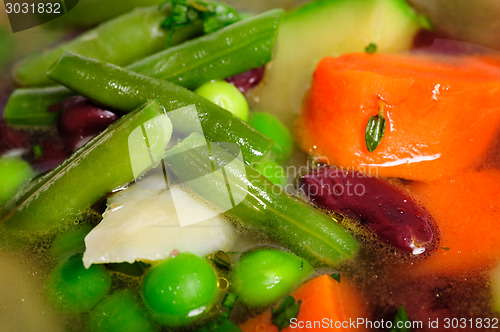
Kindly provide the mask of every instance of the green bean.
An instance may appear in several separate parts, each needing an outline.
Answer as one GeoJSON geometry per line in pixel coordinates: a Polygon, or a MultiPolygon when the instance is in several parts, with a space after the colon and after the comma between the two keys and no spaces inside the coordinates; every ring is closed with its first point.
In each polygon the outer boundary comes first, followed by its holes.
{"type": "MultiPolygon", "coordinates": [[[[67,53],[49,70],[48,75],[53,79],[88,98],[89,99],[112,108],[128,111],[142,104],[149,99],[156,99],[169,111],[194,104],[198,112],[200,121],[205,135],[215,141],[236,143],[240,146],[244,159],[248,164],[260,160],[271,148],[272,142],[240,119],[229,112],[188,90],[175,84],[150,78],[116,66],[73,54],[67,53]]],[[[174,129],[179,129],[174,122],[174,129]]]]}
{"type": "MultiPolygon", "coordinates": [[[[190,89],[212,80],[222,79],[263,65],[270,61],[278,27],[283,11],[279,10],[273,10],[233,24],[215,32],[183,43],[159,52],[132,64],[127,67],[133,71],[151,77],[169,81],[190,89]]],[[[63,87],[52,87],[50,88],[26,88],[16,90],[10,97],[4,111],[4,118],[8,124],[17,125],[48,125],[54,123],[58,114],[48,111],[49,106],[63,100],[74,93],[63,87]]]]}
{"type": "Polygon", "coordinates": [[[256,163],[252,164],[252,167],[271,182],[276,185],[279,185],[283,187],[287,184],[287,179],[284,167],[272,159],[268,158],[263,158],[262,160],[256,163]]]}
{"type": "Polygon", "coordinates": [[[79,0],[75,7],[60,17],[49,23],[49,27],[61,27],[74,27],[83,28],[90,27],[127,12],[137,7],[143,7],[147,6],[158,5],[164,2],[164,0],[91,0],[79,0]]]}
{"type": "Polygon", "coordinates": [[[56,122],[60,113],[50,109],[51,106],[73,95],[73,92],[63,87],[45,87],[43,88],[31,88],[17,89],[12,93],[4,110],[4,120],[10,125],[20,125],[39,126],[50,125],[56,122]]]}
{"type": "Polygon", "coordinates": [[[162,51],[129,66],[129,69],[145,75],[170,81],[190,89],[195,88],[211,80],[219,80],[267,64],[271,59],[280,21],[284,10],[275,9],[230,25],[218,31],[185,42],[175,47],[162,51]]]}
{"type": "Polygon", "coordinates": [[[282,188],[274,185],[251,168],[232,161],[235,156],[212,142],[209,149],[203,148],[207,144],[200,134],[194,133],[167,151],[166,160],[168,167],[181,183],[189,183],[190,188],[205,199],[215,205],[221,207],[224,197],[228,198],[228,187],[235,206],[225,213],[231,218],[237,220],[243,225],[248,226],[289,248],[293,252],[303,257],[316,266],[326,265],[334,266],[346,259],[353,257],[359,248],[359,244],[355,238],[330,217],[297,198],[289,196],[282,188]],[[212,172],[211,161],[217,168],[223,168],[225,172],[212,172]],[[190,181],[190,179],[204,177],[210,174],[206,181],[190,181]]]}
{"type": "MultiPolygon", "coordinates": [[[[14,78],[20,84],[26,86],[34,86],[55,84],[46,75],[47,70],[64,52],[69,51],[119,65],[125,65],[158,51],[165,47],[166,40],[168,32],[160,28],[160,24],[165,18],[167,14],[155,7],[140,8],[105,23],[85,33],[73,40],[43,53],[28,58],[19,64],[14,71],[14,78]]],[[[195,22],[175,32],[173,42],[178,43],[202,32],[201,22],[195,22]]]]}
{"type": "Polygon", "coordinates": [[[171,124],[160,105],[153,101],[136,111],[120,119],[90,141],[59,166],[30,184],[8,207],[10,208],[0,224],[0,238],[13,244],[22,243],[34,236],[54,233],[73,222],[79,214],[107,193],[118,187],[130,182],[139,174],[159,163],[170,138],[171,124]],[[145,130],[149,141],[149,149],[144,141],[141,128],[145,130]],[[135,156],[133,164],[130,155],[135,156]]]}

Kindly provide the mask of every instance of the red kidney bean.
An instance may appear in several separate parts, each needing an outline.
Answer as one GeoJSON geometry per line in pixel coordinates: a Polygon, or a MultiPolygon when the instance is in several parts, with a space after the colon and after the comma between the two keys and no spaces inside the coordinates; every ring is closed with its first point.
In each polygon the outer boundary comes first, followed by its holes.
{"type": "Polygon", "coordinates": [[[259,83],[262,79],[265,71],[265,67],[261,67],[255,68],[245,72],[226,78],[226,81],[234,85],[243,93],[247,92],[250,89],[259,83]]]}
{"type": "Polygon", "coordinates": [[[413,53],[427,53],[448,55],[471,54],[479,54],[492,52],[492,51],[480,45],[469,42],[463,41],[445,31],[433,30],[427,30],[423,29],[416,34],[413,41],[413,53]]]}
{"type": "Polygon", "coordinates": [[[433,223],[429,214],[406,193],[394,185],[377,178],[368,177],[356,172],[349,172],[336,168],[320,167],[301,177],[299,181],[299,190],[304,192],[317,206],[356,218],[369,227],[380,239],[396,248],[416,255],[422,253],[434,245],[435,239],[433,223]]]}
{"type": "Polygon", "coordinates": [[[17,129],[10,127],[2,120],[0,120],[0,155],[1,155],[11,150],[18,149],[28,149],[30,145],[30,141],[31,139],[30,134],[22,130],[17,129]]]}
{"type": "Polygon", "coordinates": [[[49,136],[38,139],[36,144],[34,144],[32,151],[28,159],[30,159],[33,166],[38,172],[43,173],[54,168],[60,164],[71,155],[71,151],[67,147],[64,141],[60,138],[56,136],[49,136]]]}
{"type": "Polygon", "coordinates": [[[94,105],[83,97],[78,96],[67,99],[59,105],[55,105],[52,109],[62,108],[61,114],[59,119],[58,128],[60,134],[63,138],[70,149],[75,150],[81,146],[82,140],[85,141],[95,136],[108,127],[112,123],[118,119],[118,116],[114,113],[94,105]]]}
{"type": "MultiPolygon", "coordinates": [[[[390,279],[391,284],[384,289],[378,289],[370,300],[374,303],[374,315],[373,320],[386,320],[393,321],[398,307],[402,305],[407,313],[409,320],[425,322],[422,329],[418,329],[418,331],[436,331],[429,326],[427,322],[438,320],[441,323],[444,318],[463,317],[467,315],[467,313],[460,315],[451,298],[439,290],[447,287],[451,281],[444,278],[437,278],[429,276],[425,278],[417,278],[398,280],[390,279]]],[[[459,285],[467,289],[471,289],[465,285],[459,285]]]]}

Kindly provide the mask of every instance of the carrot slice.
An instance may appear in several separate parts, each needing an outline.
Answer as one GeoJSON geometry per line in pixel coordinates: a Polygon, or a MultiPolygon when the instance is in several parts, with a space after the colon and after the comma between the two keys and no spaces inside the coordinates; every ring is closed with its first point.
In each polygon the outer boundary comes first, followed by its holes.
{"type": "Polygon", "coordinates": [[[353,169],[374,175],[419,180],[435,180],[448,176],[452,176],[470,167],[485,153],[493,140],[500,124],[500,69],[494,62],[472,57],[456,57],[434,58],[405,55],[361,54],[349,54],[336,58],[324,58],[318,65],[297,126],[298,141],[303,149],[315,155],[328,158],[330,164],[353,169]],[[370,117],[376,115],[381,103],[385,105],[384,114],[387,121],[385,132],[380,144],[372,153],[368,152],[365,140],[365,131],[370,117]]]}
{"type": "MultiPolygon", "coordinates": [[[[283,330],[287,332],[296,331],[309,330],[310,331],[333,326],[344,323],[344,326],[340,326],[342,330],[347,331],[355,330],[364,332],[364,328],[353,328],[353,325],[349,326],[351,322],[355,322],[359,319],[366,319],[367,310],[367,306],[365,301],[355,286],[348,280],[342,279],[340,283],[335,280],[329,275],[321,275],[303,285],[291,294],[296,300],[302,300],[296,323],[293,322],[294,326],[290,326],[283,330]]],[[[265,312],[239,325],[243,332],[278,332],[277,328],[271,321],[271,315],[270,310],[266,310],[265,312]]]]}
{"type": "Polygon", "coordinates": [[[437,273],[454,273],[484,267],[496,261],[500,255],[500,234],[498,230],[500,225],[499,215],[500,207],[500,170],[486,170],[478,172],[468,172],[460,175],[455,178],[429,183],[413,183],[409,185],[410,189],[429,211],[440,229],[440,248],[427,259],[423,261],[415,267],[415,272],[426,274],[437,273]]]}

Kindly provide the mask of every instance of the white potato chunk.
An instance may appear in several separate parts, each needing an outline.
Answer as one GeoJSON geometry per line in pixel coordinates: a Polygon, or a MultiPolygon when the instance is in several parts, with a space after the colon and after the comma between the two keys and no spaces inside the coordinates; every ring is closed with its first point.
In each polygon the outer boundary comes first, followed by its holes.
{"type": "Polygon", "coordinates": [[[220,216],[215,217],[181,228],[176,210],[176,206],[190,211],[197,220],[203,219],[199,215],[211,215],[206,204],[181,189],[177,186],[171,190],[164,190],[165,183],[161,173],[151,176],[125,190],[112,195],[108,200],[108,207],[103,216],[103,220],[85,238],[86,249],[83,259],[86,268],[92,264],[120,262],[151,261],[165,259],[173,250],[188,251],[201,256],[220,250],[227,250],[231,248],[236,239],[236,230],[230,222],[220,216]],[[175,195],[175,206],[171,196],[175,195]]]}

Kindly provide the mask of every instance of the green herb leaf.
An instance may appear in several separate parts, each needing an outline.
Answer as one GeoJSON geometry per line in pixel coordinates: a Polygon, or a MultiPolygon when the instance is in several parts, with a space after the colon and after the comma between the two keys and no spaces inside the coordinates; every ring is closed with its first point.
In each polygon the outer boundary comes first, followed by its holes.
{"type": "Polygon", "coordinates": [[[284,329],[290,325],[290,320],[296,317],[300,309],[301,301],[296,302],[293,296],[287,295],[282,301],[278,307],[278,310],[271,306],[271,320],[273,324],[277,326],[280,331],[284,329]]]}
{"type": "Polygon", "coordinates": [[[377,52],[377,48],[378,48],[376,44],[372,43],[369,44],[369,45],[365,47],[365,52],[369,54],[373,54],[377,52]]]}
{"type": "Polygon", "coordinates": [[[440,249],[447,251],[448,251],[452,248],[448,247],[440,247],[440,249]]]}
{"type": "Polygon", "coordinates": [[[405,327],[405,323],[409,321],[408,317],[404,308],[401,304],[398,309],[394,318],[392,327],[390,331],[391,332],[408,332],[411,330],[407,327],[405,327]]]}
{"type": "Polygon", "coordinates": [[[37,158],[42,156],[44,152],[43,153],[43,149],[41,145],[34,145],[33,148],[33,152],[35,157],[37,158]]]}
{"type": "Polygon", "coordinates": [[[241,330],[238,326],[229,319],[230,314],[235,304],[238,296],[232,293],[227,293],[223,300],[221,304],[225,311],[219,316],[209,321],[194,331],[201,332],[217,331],[224,332],[240,332],[241,330]]]}
{"type": "Polygon", "coordinates": [[[162,22],[161,27],[169,30],[167,38],[167,46],[171,45],[174,32],[178,29],[198,20],[202,21],[205,34],[213,32],[223,27],[238,21],[240,17],[238,13],[233,7],[223,4],[214,3],[200,0],[167,0],[158,7],[161,9],[166,5],[170,5],[170,15],[162,22]]]}
{"type": "Polygon", "coordinates": [[[385,132],[386,120],[383,114],[384,109],[384,105],[381,103],[378,114],[375,116],[371,116],[368,122],[365,132],[365,140],[367,148],[369,152],[373,152],[377,148],[381,141],[385,132]]]}
{"type": "Polygon", "coordinates": [[[231,269],[231,263],[230,259],[227,254],[224,251],[220,250],[214,254],[210,256],[210,258],[215,266],[220,269],[226,271],[230,271],[231,269]]]}
{"type": "Polygon", "coordinates": [[[234,323],[227,318],[225,317],[218,317],[209,321],[194,331],[199,332],[211,332],[215,331],[222,332],[241,332],[241,329],[234,323]]]}
{"type": "Polygon", "coordinates": [[[435,30],[435,26],[434,25],[428,16],[424,15],[417,15],[417,17],[416,17],[419,24],[422,28],[426,30],[431,31],[435,30]]]}
{"type": "Polygon", "coordinates": [[[341,277],[340,273],[333,273],[335,274],[331,274],[330,276],[339,283],[341,282],[341,277]]]}
{"type": "Polygon", "coordinates": [[[236,295],[232,293],[227,293],[222,302],[222,306],[226,309],[226,313],[225,311],[224,316],[225,314],[228,318],[232,310],[235,305],[237,299],[237,295],[236,295]]]}

